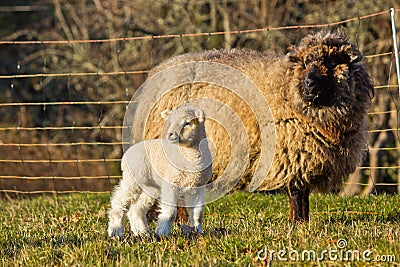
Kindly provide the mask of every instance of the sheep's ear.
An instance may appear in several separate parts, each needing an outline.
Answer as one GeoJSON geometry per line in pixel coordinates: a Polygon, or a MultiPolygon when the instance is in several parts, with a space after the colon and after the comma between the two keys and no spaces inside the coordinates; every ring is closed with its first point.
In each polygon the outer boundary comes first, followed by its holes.
{"type": "Polygon", "coordinates": [[[166,120],[167,117],[171,114],[171,110],[165,110],[161,112],[161,115],[164,120],[166,120]]]}
{"type": "Polygon", "coordinates": [[[200,123],[204,122],[205,120],[205,115],[204,111],[200,109],[196,109],[195,113],[196,117],[200,123]]]}
{"type": "Polygon", "coordinates": [[[295,63],[299,63],[300,61],[299,57],[296,57],[298,56],[290,53],[288,53],[288,57],[290,61],[291,62],[295,63]]]}
{"type": "Polygon", "coordinates": [[[297,49],[293,46],[291,47],[289,47],[289,53],[288,51],[287,56],[291,62],[298,63],[301,61],[299,57],[297,49]]]}
{"type": "Polygon", "coordinates": [[[343,46],[339,49],[343,52],[348,56],[349,63],[353,63],[361,61],[363,57],[362,53],[355,47],[351,44],[346,44],[348,45],[341,45],[343,46]]]}

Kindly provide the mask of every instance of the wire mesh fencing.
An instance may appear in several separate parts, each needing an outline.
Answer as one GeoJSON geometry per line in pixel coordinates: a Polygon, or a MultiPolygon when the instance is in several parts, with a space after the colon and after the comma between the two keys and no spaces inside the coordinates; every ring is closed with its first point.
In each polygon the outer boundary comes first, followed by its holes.
{"type": "Polygon", "coordinates": [[[400,160],[398,156],[400,147],[399,126],[399,88],[396,84],[396,70],[391,35],[371,36],[366,33],[370,25],[390,21],[389,10],[327,24],[283,26],[212,32],[206,32],[93,39],[71,39],[19,40],[0,40],[0,46],[9,52],[9,64],[14,66],[13,72],[6,69],[0,73],[0,84],[4,92],[0,99],[0,193],[5,194],[73,193],[79,192],[92,193],[110,192],[121,177],[120,164],[122,153],[123,116],[131,98],[135,91],[145,79],[150,68],[173,54],[200,51],[211,48],[225,48],[229,36],[237,40],[230,47],[252,47],[256,41],[263,50],[275,50],[274,43],[294,43],[308,32],[343,26],[348,28],[351,41],[357,44],[364,53],[364,63],[368,66],[375,83],[375,97],[368,115],[368,129],[369,146],[364,162],[346,182],[343,190],[343,194],[368,194],[379,191],[395,192],[400,191],[400,160]]]}

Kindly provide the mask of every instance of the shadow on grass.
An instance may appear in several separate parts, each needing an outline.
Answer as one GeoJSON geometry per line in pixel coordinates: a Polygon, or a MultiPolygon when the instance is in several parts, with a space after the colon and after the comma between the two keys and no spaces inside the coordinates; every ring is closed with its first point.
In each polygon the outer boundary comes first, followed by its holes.
{"type": "Polygon", "coordinates": [[[34,248],[49,248],[55,250],[64,246],[80,246],[85,243],[91,241],[90,239],[82,237],[74,236],[65,237],[61,236],[55,236],[51,237],[46,237],[36,240],[31,239],[33,238],[27,237],[19,237],[18,239],[8,240],[0,243],[2,254],[12,258],[17,256],[20,251],[29,247],[34,248]]]}
{"type": "Polygon", "coordinates": [[[323,223],[337,223],[346,225],[351,223],[355,221],[362,222],[366,222],[387,223],[392,222],[394,223],[400,221],[400,211],[392,212],[393,213],[384,214],[377,212],[365,212],[341,211],[336,212],[327,212],[329,213],[315,212],[316,216],[313,216],[313,218],[319,220],[323,223]]]}

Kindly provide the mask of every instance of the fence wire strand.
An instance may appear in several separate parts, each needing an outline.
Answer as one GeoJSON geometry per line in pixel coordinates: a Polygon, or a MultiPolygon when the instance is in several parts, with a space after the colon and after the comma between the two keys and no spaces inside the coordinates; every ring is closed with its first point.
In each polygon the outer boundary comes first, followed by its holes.
{"type": "MultiPolygon", "coordinates": [[[[239,30],[195,33],[174,34],[113,38],[97,40],[44,40],[32,41],[0,40],[0,46],[32,46],[39,45],[44,47],[44,59],[41,73],[20,73],[20,62],[15,74],[0,74],[0,80],[10,80],[11,87],[14,91],[17,80],[39,78],[42,93],[44,78],[67,78],[67,88],[69,95],[68,101],[48,101],[43,94],[43,101],[21,102],[6,102],[0,103],[0,108],[10,108],[14,107],[18,109],[18,117],[17,126],[0,125],[0,132],[16,131],[17,142],[6,142],[0,139],[0,148],[14,148],[19,150],[19,159],[5,157],[0,159],[0,164],[17,164],[23,169],[25,174],[30,174],[29,165],[34,164],[47,164],[50,170],[50,175],[38,175],[0,174],[0,193],[33,194],[58,193],[56,194],[77,193],[89,193],[93,194],[110,192],[111,180],[119,180],[122,175],[114,175],[109,164],[120,163],[121,159],[107,156],[107,148],[120,146],[131,143],[120,141],[108,141],[105,135],[107,130],[118,131],[128,128],[120,125],[101,125],[105,108],[123,105],[126,109],[129,103],[128,75],[147,75],[150,70],[125,70],[120,61],[120,51],[117,50],[117,64],[122,71],[101,72],[99,68],[98,72],[72,72],[72,65],[67,73],[47,73],[47,58],[46,45],[62,45],[71,47],[76,44],[111,43],[151,40],[152,47],[155,40],[164,39],[179,38],[184,51],[184,38],[193,37],[209,37],[228,34],[237,35],[256,33],[266,35],[265,42],[271,32],[276,31],[303,29],[324,28],[341,25],[351,22],[358,21],[358,31],[361,20],[389,14],[389,10],[326,24],[300,25],[239,30]],[[78,125],[76,116],[71,126],[61,126],[55,125],[32,127],[23,126],[21,114],[23,109],[34,107],[42,108],[45,119],[48,113],[48,108],[53,107],[57,108],[71,105],[92,106],[100,107],[97,125],[78,125]],[[72,98],[71,77],[95,77],[97,81],[106,76],[123,76],[125,80],[125,100],[120,99],[105,101],[77,101],[72,98]],[[55,184],[51,190],[40,190],[36,188],[4,188],[5,181],[16,179],[27,181],[51,180],[55,184]],[[84,182],[94,179],[107,180],[109,186],[107,190],[84,190],[84,182]],[[103,164],[105,173],[98,175],[86,175],[80,168],[81,164],[97,164],[103,164]],[[100,148],[102,156],[101,158],[80,158],[80,148],[87,146],[100,148]],[[45,134],[45,142],[34,143],[33,139],[31,143],[23,142],[23,132],[37,132],[45,134]],[[58,189],[56,184],[58,180],[70,181],[77,180],[81,181],[81,189],[71,190],[58,189]],[[47,158],[30,158],[24,157],[23,151],[30,148],[44,148],[47,153],[47,158]],[[57,175],[54,170],[62,164],[73,164],[78,174],[67,176],[57,175]],[[71,141],[59,142],[51,141],[50,132],[70,131],[71,141]],[[80,131],[98,131],[100,135],[100,141],[82,141],[79,135],[80,131]],[[53,148],[72,148],[72,152],[65,158],[57,158],[53,156],[53,148]]],[[[369,171],[376,170],[399,171],[400,167],[397,163],[390,166],[362,166],[357,169],[369,171]]],[[[395,54],[391,51],[381,53],[365,55],[365,60],[370,61],[385,57],[393,58],[395,54]]],[[[373,110],[368,113],[369,116],[392,115],[400,116],[396,105],[396,110],[373,110]]],[[[400,147],[396,146],[389,147],[368,147],[369,152],[400,152],[400,147]]],[[[368,132],[372,134],[389,133],[398,134],[399,128],[390,127],[385,129],[369,129],[368,132]]],[[[399,86],[391,84],[389,79],[388,84],[376,85],[374,90],[390,90],[399,86]]],[[[392,186],[396,184],[383,182],[374,183],[375,186],[392,186]]],[[[358,182],[358,183],[349,182],[346,184],[355,184],[361,186],[367,186],[371,183],[358,182]]],[[[101,87],[98,82],[95,89],[97,94],[101,87]]],[[[394,10],[399,13],[400,8],[394,10]]]]}
{"type": "MultiPolygon", "coordinates": [[[[287,30],[296,29],[308,29],[330,27],[340,25],[351,22],[365,19],[390,13],[389,9],[384,11],[375,13],[353,18],[331,23],[320,24],[300,25],[287,26],[275,27],[270,27],[254,29],[243,30],[223,31],[214,32],[196,33],[172,34],[159,35],[155,35],[132,37],[110,38],[106,39],[86,40],[51,40],[29,41],[0,41],[0,45],[33,45],[56,44],[68,44],[91,43],[123,42],[131,41],[174,38],[193,37],[213,36],[217,35],[234,34],[258,33],[263,32],[267,32],[287,30]]],[[[396,12],[400,10],[400,8],[396,8],[396,12]]]]}

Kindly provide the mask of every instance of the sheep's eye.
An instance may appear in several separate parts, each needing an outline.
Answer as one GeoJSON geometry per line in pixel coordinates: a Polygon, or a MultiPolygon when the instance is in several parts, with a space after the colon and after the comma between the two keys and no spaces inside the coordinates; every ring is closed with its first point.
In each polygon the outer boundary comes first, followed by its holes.
{"type": "Polygon", "coordinates": [[[337,58],[332,58],[330,59],[325,62],[324,63],[325,66],[330,69],[334,69],[336,66],[340,64],[340,63],[337,58]]]}
{"type": "Polygon", "coordinates": [[[316,62],[309,58],[307,59],[305,59],[303,63],[305,68],[307,68],[308,65],[316,62]]]}
{"type": "Polygon", "coordinates": [[[184,123],[184,127],[192,125],[191,124],[191,122],[190,121],[187,121],[184,123]]]}
{"type": "Polygon", "coordinates": [[[334,62],[330,62],[327,64],[325,64],[326,67],[330,69],[334,69],[338,64],[337,63],[333,61],[334,62]]]}

